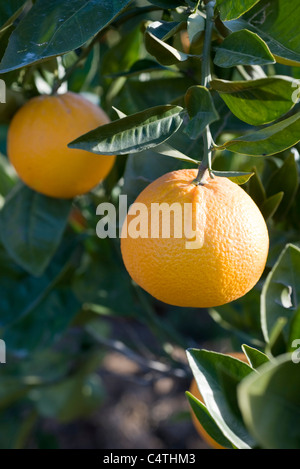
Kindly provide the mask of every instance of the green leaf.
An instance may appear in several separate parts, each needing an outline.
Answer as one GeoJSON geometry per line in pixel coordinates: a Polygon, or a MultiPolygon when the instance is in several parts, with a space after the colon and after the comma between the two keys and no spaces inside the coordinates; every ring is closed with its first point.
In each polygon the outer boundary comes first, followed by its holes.
{"type": "Polygon", "coordinates": [[[238,420],[243,426],[243,422],[241,413],[238,405],[237,396],[237,387],[242,378],[239,371],[232,369],[228,369],[225,364],[221,364],[217,367],[219,378],[223,392],[224,397],[229,408],[232,413],[238,420]]]}
{"type": "Polygon", "coordinates": [[[70,324],[71,321],[78,312],[80,308],[80,304],[71,290],[69,285],[54,284],[48,284],[46,289],[41,292],[40,296],[32,299],[26,310],[23,312],[23,316],[5,329],[3,336],[8,349],[15,353],[30,354],[36,350],[40,351],[50,346],[60,338],[70,324]]]}
{"type": "Polygon", "coordinates": [[[140,53],[142,37],[143,37],[141,32],[140,27],[136,27],[126,34],[123,34],[120,40],[115,44],[107,49],[101,58],[100,67],[100,73],[103,78],[105,88],[109,85],[114,86],[118,89],[122,86],[123,80],[120,81],[115,79],[124,75],[124,71],[128,71],[140,58],[140,53]],[[117,84],[121,82],[121,85],[117,84]]]}
{"type": "Polygon", "coordinates": [[[267,45],[258,35],[247,30],[243,30],[232,33],[228,36],[217,49],[214,62],[217,66],[224,68],[228,68],[241,65],[262,65],[271,64],[276,62],[267,45]]]}
{"type": "Polygon", "coordinates": [[[243,298],[216,308],[210,309],[209,312],[213,318],[223,329],[228,330],[232,333],[233,332],[240,337],[244,341],[258,347],[263,347],[265,343],[261,330],[260,311],[260,292],[258,289],[254,288],[243,297],[243,298]]]}
{"type": "Polygon", "coordinates": [[[216,176],[221,177],[226,177],[235,183],[239,185],[242,185],[249,181],[249,180],[252,176],[255,173],[251,172],[243,172],[223,171],[217,171],[213,170],[213,174],[216,176]]]}
{"type": "MultiPolygon", "coordinates": [[[[105,239],[97,239],[98,249],[92,256],[85,255],[85,262],[81,269],[76,271],[72,283],[72,288],[79,302],[84,305],[84,312],[92,311],[100,315],[138,317],[143,313],[137,302],[134,294],[131,281],[121,260],[121,256],[116,256],[116,250],[119,247],[111,245],[111,240],[105,239]]],[[[131,190],[135,189],[132,183],[131,190]]]]}
{"type": "Polygon", "coordinates": [[[0,449],[2,450],[12,449],[10,450],[18,449],[16,446],[24,423],[30,414],[30,409],[26,408],[24,402],[20,402],[15,405],[11,406],[7,408],[1,412],[0,431],[0,449]]]}
{"type": "Polygon", "coordinates": [[[112,155],[124,155],[130,153],[134,153],[154,147],[158,145],[166,140],[179,129],[183,120],[182,113],[183,109],[179,106],[165,105],[157,106],[102,126],[96,129],[91,131],[75,140],[68,145],[71,148],[83,149],[97,154],[112,155]]]}
{"type": "Polygon", "coordinates": [[[300,349],[299,347],[300,343],[300,311],[297,311],[294,316],[293,320],[291,321],[290,328],[290,333],[288,351],[293,352],[293,359],[295,363],[300,363],[300,353],[299,355],[300,349]]]}
{"type": "Polygon", "coordinates": [[[284,355],[275,361],[264,365],[259,368],[259,373],[254,373],[249,376],[239,385],[238,392],[238,397],[242,413],[247,426],[258,442],[264,449],[299,449],[300,445],[300,396],[299,392],[300,380],[300,365],[292,363],[290,355],[284,355]]]}
{"type": "Polygon", "coordinates": [[[286,317],[281,317],[277,319],[277,320],[270,333],[269,341],[266,345],[266,350],[268,354],[274,357],[281,355],[287,352],[288,346],[287,348],[287,343],[285,338],[284,329],[288,321],[286,317]]]}
{"type": "Polygon", "coordinates": [[[202,157],[203,153],[203,140],[202,136],[197,139],[190,139],[184,131],[184,125],[176,133],[171,136],[167,143],[169,145],[172,147],[197,161],[202,157]]]}
{"type": "Polygon", "coordinates": [[[257,5],[242,18],[232,21],[226,22],[226,26],[232,31],[247,29],[257,34],[266,42],[272,53],[279,61],[286,60],[292,65],[294,63],[299,65],[300,59],[300,33],[298,26],[300,19],[300,4],[286,0],[279,0],[273,1],[265,0],[261,0],[257,5]],[[291,35],[291,30],[294,33],[291,35]]]}
{"type": "Polygon", "coordinates": [[[206,126],[219,119],[219,116],[215,108],[213,100],[209,91],[206,87],[202,86],[192,86],[187,90],[185,97],[185,101],[186,107],[190,117],[190,120],[184,130],[185,133],[192,139],[196,139],[202,134],[206,127],[206,126]]]}
{"type": "Polygon", "coordinates": [[[240,377],[237,380],[241,380],[253,371],[248,365],[232,357],[215,352],[211,352],[204,350],[189,349],[187,352],[188,360],[204,402],[211,416],[214,420],[227,439],[239,449],[246,449],[252,447],[253,441],[244,427],[239,418],[237,418],[230,408],[225,398],[219,373],[218,366],[226,367],[233,375],[240,377]]]}
{"type": "Polygon", "coordinates": [[[187,30],[189,38],[190,43],[197,40],[201,34],[202,34],[205,29],[205,19],[199,11],[198,9],[196,12],[190,15],[189,16],[187,22],[187,30]]]}
{"type": "Polygon", "coordinates": [[[182,29],[186,27],[184,22],[160,21],[155,21],[147,25],[147,31],[154,36],[162,41],[166,41],[182,29]]]}
{"type": "MultiPolygon", "coordinates": [[[[146,59],[142,59],[135,62],[127,71],[123,71],[114,73],[105,73],[104,78],[108,78],[131,77],[138,76],[143,73],[147,73],[155,71],[162,71],[171,70],[163,66],[152,60],[146,59]]],[[[119,69],[121,68],[119,64],[117,64],[119,69]]],[[[103,66],[103,71],[105,68],[103,66]]],[[[111,53],[111,48],[110,51],[111,53]]],[[[173,72],[176,73],[178,72],[173,72]]]]}
{"type": "Polygon", "coordinates": [[[260,209],[265,220],[267,220],[273,217],[276,212],[277,212],[280,205],[284,196],[284,192],[280,192],[276,194],[273,194],[275,195],[269,197],[261,204],[260,209]]]}
{"type": "MultiPolygon", "coordinates": [[[[0,327],[5,328],[15,323],[22,317],[35,311],[37,315],[40,313],[47,326],[43,332],[48,332],[51,337],[50,318],[51,314],[54,314],[58,306],[53,309],[47,309],[48,301],[55,303],[55,297],[59,304],[59,292],[53,294],[53,299],[50,298],[54,289],[59,285],[63,275],[67,274],[67,266],[72,265],[71,260],[73,253],[78,255],[78,236],[67,231],[51,263],[43,275],[39,277],[34,277],[28,274],[19,266],[15,263],[0,243],[0,308],[1,312],[0,321],[0,327]]],[[[25,348],[24,341],[26,341],[26,346],[30,341],[21,330],[20,338],[23,341],[21,349],[25,348]]],[[[39,319],[34,325],[38,330],[41,320],[39,319]]],[[[65,312],[60,319],[64,320],[67,315],[65,312]]],[[[37,334],[42,337],[40,329],[37,334]]],[[[55,324],[59,324],[57,316],[55,324]]]]}
{"type": "Polygon", "coordinates": [[[145,35],[145,45],[148,52],[157,59],[158,62],[163,65],[173,65],[182,62],[187,61],[190,55],[180,51],[175,48],[157,37],[153,34],[146,30],[145,35]]]}
{"type": "Polygon", "coordinates": [[[217,0],[217,6],[220,12],[220,16],[222,21],[231,20],[239,17],[245,13],[255,5],[260,0],[217,0]]]}
{"type": "Polygon", "coordinates": [[[231,443],[223,434],[209,413],[207,409],[203,403],[189,392],[185,392],[192,410],[197,418],[204,429],[214,441],[220,445],[225,448],[231,449],[234,447],[231,443]]]}
{"type": "MultiPolygon", "coordinates": [[[[22,356],[31,355],[34,350],[40,351],[50,346],[60,338],[80,308],[80,304],[70,287],[70,279],[78,265],[79,249],[78,243],[80,238],[76,235],[69,232],[65,235],[62,243],[52,261],[43,276],[37,278],[27,274],[21,269],[14,274],[9,272],[1,278],[1,325],[8,352],[18,353],[22,356]]],[[[31,367],[30,373],[34,372],[31,367]]]]}
{"type": "Polygon", "coordinates": [[[287,322],[285,329],[285,339],[289,340],[289,329],[295,315],[299,310],[300,306],[298,300],[300,294],[299,290],[300,280],[300,248],[289,243],[282,252],[274,266],[268,275],[263,287],[261,297],[261,316],[262,328],[265,339],[268,343],[273,329],[277,323],[281,318],[286,318],[287,322]]]}
{"type": "Polygon", "coordinates": [[[141,81],[131,78],[127,79],[121,91],[117,93],[112,104],[119,109],[121,109],[128,115],[136,113],[155,106],[168,105],[171,103],[177,103],[182,105],[183,97],[188,87],[192,85],[193,82],[186,77],[172,76],[169,75],[164,77],[158,78],[154,77],[150,80],[145,81],[141,81]],[[160,92],[156,93],[159,88],[160,92]]]}
{"type": "Polygon", "coordinates": [[[182,5],[182,0],[148,0],[149,2],[150,3],[160,7],[164,9],[171,9],[176,8],[182,5]]]}
{"type": "Polygon", "coordinates": [[[23,7],[26,2],[26,0],[8,0],[10,1],[1,2],[0,7],[0,31],[4,27],[11,23],[20,13],[22,11],[23,7]]]}
{"type": "Polygon", "coordinates": [[[39,388],[31,391],[29,397],[34,403],[40,415],[49,418],[54,418],[61,422],[65,423],[84,416],[88,415],[93,411],[98,408],[103,401],[105,395],[101,379],[95,372],[91,372],[99,363],[99,355],[95,356],[85,357],[85,363],[75,374],[55,384],[39,388]]]}
{"type": "Polygon", "coordinates": [[[266,198],[266,193],[259,174],[256,167],[254,167],[253,170],[253,175],[250,180],[249,183],[249,194],[254,201],[258,206],[259,207],[263,204],[266,198]]]}
{"type": "Polygon", "coordinates": [[[52,198],[39,194],[22,184],[10,193],[0,214],[1,236],[2,242],[12,258],[21,266],[33,275],[39,276],[43,273],[51,260],[61,240],[67,222],[71,207],[72,201],[52,198]]]}
{"type": "MultiPolygon", "coordinates": [[[[1,153],[0,156],[0,195],[5,197],[10,191],[13,188],[17,181],[17,176],[13,168],[9,163],[7,159],[1,153]]],[[[0,200],[1,202],[1,197],[0,200]]]]}
{"type": "Polygon", "coordinates": [[[290,208],[296,196],[299,185],[299,180],[298,167],[294,155],[292,151],[284,161],[283,165],[276,171],[272,175],[268,182],[266,189],[268,197],[274,196],[279,193],[283,192],[280,205],[277,210],[275,218],[277,221],[281,219],[286,215],[290,208]]]}
{"type": "Polygon", "coordinates": [[[70,349],[70,344],[65,343],[58,351],[54,349],[48,349],[40,350],[36,353],[32,353],[24,360],[19,360],[17,364],[13,363],[7,363],[6,372],[8,376],[14,373],[18,378],[20,383],[28,386],[37,386],[60,381],[71,372],[73,364],[76,359],[76,355],[73,350],[70,349]],[[45,367],[45,363],[47,363],[47,367],[45,367]]]}
{"type": "Polygon", "coordinates": [[[269,360],[268,356],[264,353],[256,349],[245,344],[243,344],[242,347],[243,351],[247,357],[248,360],[252,368],[256,369],[260,366],[264,364],[269,362],[269,360]]]}
{"type": "Polygon", "coordinates": [[[174,148],[167,143],[163,143],[154,148],[156,153],[158,153],[164,155],[181,160],[182,161],[199,165],[200,161],[191,158],[179,151],[174,148]]]}
{"type": "Polygon", "coordinates": [[[289,77],[278,77],[274,77],[245,81],[237,81],[233,82],[224,80],[216,79],[212,80],[211,85],[214,90],[218,91],[220,95],[233,114],[246,123],[256,126],[269,123],[277,119],[293,108],[296,103],[293,99],[293,90],[292,86],[293,82],[289,77]]]}
{"type": "Polygon", "coordinates": [[[0,387],[0,413],[4,409],[11,406],[17,401],[24,397],[28,391],[28,386],[20,382],[17,377],[13,376],[8,376],[2,375],[0,379],[1,386],[0,387]]]}
{"type": "Polygon", "coordinates": [[[74,0],[70,3],[66,0],[37,0],[27,14],[20,22],[10,37],[9,43],[0,66],[0,72],[4,73],[45,59],[53,56],[57,56],[78,48],[109,24],[132,0],[125,0],[88,0],[83,5],[82,0],[74,0]]]}
{"type": "Polygon", "coordinates": [[[227,142],[222,146],[231,151],[252,156],[270,156],[281,152],[297,144],[300,140],[300,113],[296,113],[296,114],[277,123],[264,128],[253,133],[247,134],[227,142]]]}
{"type": "MultiPolygon", "coordinates": [[[[150,183],[159,177],[171,171],[184,168],[180,158],[174,159],[169,157],[169,153],[170,149],[163,144],[163,149],[160,145],[152,150],[147,150],[137,154],[132,154],[128,156],[124,175],[124,184],[122,188],[122,194],[126,194],[128,198],[128,204],[132,204],[140,192],[150,183]],[[168,152],[168,156],[163,157],[165,151],[168,152]],[[157,151],[161,151],[162,155],[155,152],[157,151]]],[[[1,295],[0,297],[0,306],[1,304],[1,295]]]]}

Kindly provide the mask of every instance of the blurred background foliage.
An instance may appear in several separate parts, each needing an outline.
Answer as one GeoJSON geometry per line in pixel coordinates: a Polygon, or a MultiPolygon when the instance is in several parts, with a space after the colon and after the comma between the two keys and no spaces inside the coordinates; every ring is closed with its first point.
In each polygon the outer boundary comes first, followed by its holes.
{"type": "MultiPolygon", "coordinates": [[[[58,435],[65,430],[72,433],[70,423],[80,421],[83,428],[96,411],[100,421],[108,405],[117,408],[120,396],[111,386],[107,373],[116,378],[113,382],[119,392],[128,380],[143,393],[147,386],[154,396],[156,383],[167,378],[172,381],[173,393],[183,395],[193,376],[186,358],[185,349],[204,347],[223,352],[238,351],[243,343],[276,356],[291,350],[291,340],[300,336],[298,295],[300,270],[299,250],[300,204],[299,176],[300,166],[298,142],[291,148],[263,158],[244,155],[223,149],[216,152],[213,168],[220,171],[253,171],[254,175],[243,187],[257,203],[267,221],[270,235],[270,252],[264,275],[254,289],[244,297],[228,305],[210,310],[177,308],[159,302],[140,289],[129,277],[122,262],[118,239],[98,239],[96,207],[103,201],[113,202],[117,207],[119,194],[127,194],[129,205],[147,184],[168,171],[191,166],[191,164],[162,154],[155,148],[117,158],[115,166],[106,180],[90,193],[69,202],[47,198],[30,190],[21,183],[7,159],[6,136],[10,120],[22,104],[32,97],[59,88],[81,93],[102,106],[112,120],[118,119],[120,112],[129,115],[163,104],[176,104],[184,107],[187,89],[200,83],[203,34],[201,19],[192,17],[195,1],[119,1],[117,9],[97,24],[96,9],[105,8],[106,1],[95,2],[94,9],[81,16],[82,28],[77,35],[67,29],[61,33],[69,34],[69,44],[60,50],[55,41],[40,51],[38,23],[48,30],[65,24],[69,2],[29,2],[8,0],[0,8],[0,37],[1,77],[7,86],[6,103],[0,104],[0,334],[6,345],[6,364],[0,364],[0,448],[54,448],[63,445],[58,435]],[[116,357],[116,363],[135,363],[126,376],[120,368],[115,372],[106,367],[110,356],[116,357]],[[147,27],[155,21],[162,21],[167,33],[154,36],[147,27]],[[16,52],[21,43],[25,47],[24,64],[16,52]],[[292,245],[279,264],[278,259],[286,245],[292,245]],[[175,60],[173,49],[181,52],[180,60],[175,60]],[[278,321],[287,316],[288,326],[278,321]],[[44,233],[42,243],[37,230],[44,233]]],[[[220,118],[210,125],[216,142],[220,145],[254,129],[251,125],[237,118],[214,89],[211,95],[220,118]]],[[[172,148],[197,160],[202,158],[203,137],[190,138],[182,126],[167,142],[172,148]]],[[[298,79],[300,67],[277,63],[262,66],[264,76],[278,75],[298,79]]],[[[169,417],[170,425],[191,425],[187,404],[181,408],[175,400],[169,417]]],[[[213,73],[218,79],[233,81],[242,80],[239,67],[223,68],[214,64],[213,73]]],[[[177,439],[153,443],[188,449],[191,442],[177,439]]],[[[216,27],[213,40],[213,55],[222,42],[222,35],[216,27]]],[[[101,439],[86,444],[86,435],[82,435],[82,446],[104,444],[101,439]]],[[[108,441],[106,448],[121,447],[122,441],[108,441]]],[[[72,7],[76,10],[81,2],[74,1],[72,7]]],[[[293,114],[300,110],[296,103],[293,114]]],[[[99,427],[105,432],[103,421],[99,427]]]]}

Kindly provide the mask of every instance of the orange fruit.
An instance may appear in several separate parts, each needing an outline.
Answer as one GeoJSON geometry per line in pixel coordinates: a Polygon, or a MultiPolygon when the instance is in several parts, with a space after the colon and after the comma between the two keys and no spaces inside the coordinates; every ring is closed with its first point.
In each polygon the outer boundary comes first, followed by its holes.
{"type": "MultiPolygon", "coordinates": [[[[196,416],[192,409],[190,408],[192,421],[194,425],[196,430],[201,437],[207,444],[213,448],[218,449],[226,449],[220,445],[208,434],[199,421],[196,416]]],[[[190,387],[189,392],[193,395],[203,403],[204,401],[202,396],[199,390],[195,379],[193,377],[190,387]]],[[[244,353],[240,352],[235,352],[229,354],[229,355],[242,361],[248,363],[247,359],[244,353]]]]}
{"type": "Polygon", "coordinates": [[[203,185],[195,185],[197,170],[178,170],[164,175],[146,187],[131,206],[121,232],[121,251],[125,266],[134,281],[154,297],[168,304],[184,307],[213,307],[230,302],[246,294],[258,281],[265,267],[269,244],[268,231],[263,216],[254,202],[244,190],[227,178],[217,177],[212,179],[208,174],[203,185]],[[186,226],[186,220],[190,220],[194,234],[194,241],[189,241],[192,237],[192,231],[182,231],[183,235],[178,235],[178,226],[186,226]],[[170,235],[166,232],[168,207],[171,212],[170,223],[170,235]],[[157,210],[158,206],[166,211],[157,219],[157,210]],[[190,209],[190,216],[186,215],[188,205],[190,209]],[[170,210],[174,203],[174,212],[170,210]]]}
{"type": "Polygon", "coordinates": [[[53,96],[44,95],[32,98],[15,114],[9,127],[7,148],[10,161],[25,184],[40,193],[57,198],[70,198],[88,192],[107,176],[113,165],[116,156],[108,156],[96,155],[87,151],[67,148],[67,144],[83,134],[101,125],[108,123],[109,119],[103,110],[80,95],[72,92],[53,96]]]}

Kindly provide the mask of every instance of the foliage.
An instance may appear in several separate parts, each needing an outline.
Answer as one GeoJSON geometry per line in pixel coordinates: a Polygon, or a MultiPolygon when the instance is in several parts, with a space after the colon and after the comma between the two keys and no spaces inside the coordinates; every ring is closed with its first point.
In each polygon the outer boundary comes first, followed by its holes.
{"type": "MultiPolygon", "coordinates": [[[[0,103],[0,333],[7,346],[6,364],[0,364],[0,427],[9,423],[0,434],[0,447],[26,447],[28,435],[39,430],[42,420],[50,417],[64,422],[87,415],[104,402],[105,392],[97,371],[107,348],[116,346],[110,326],[121,321],[142,323],[153,335],[155,346],[151,353],[176,375],[178,370],[186,377],[192,369],[204,399],[205,406],[188,395],[193,409],[211,436],[234,448],[300,448],[299,403],[300,366],[297,351],[300,339],[299,283],[300,279],[300,225],[299,152],[300,132],[299,89],[300,45],[299,36],[300,6],[288,0],[217,0],[215,7],[210,60],[212,79],[203,84],[205,53],[206,9],[204,3],[191,0],[126,0],[89,2],[58,0],[7,0],[0,5],[0,77],[6,84],[6,103],[0,103]],[[113,202],[117,209],[119,194],[127,195],[129,204],[150,181],[171,170],[198,165],[208,150],[213,151],[213,172],[241,183],[260,208],[267,222],[270,236],[270,250],[266,269],[258,285],[246,296],[228,305],[202,312],[169,307],[152,299],[131,282],[122,264],[118,239],[98,239],[95,231],[98,220],[96,209],[101,202],[113,202]],[[108,178],[91,193],[68,202],[42,196],[23,186],[6,158],[6,127],[21,104],[38,94],[64,90],[67,86],[70,91],[80,92],[101,105],[113,121],[69,143],[70,148],[81,148],[94,153],[119,155],[108,178]],[[217,352],[194,348],[194,343],[226,336],[244,347],[250,366],[217,352]],[[172,356],[170,344],[186,349],[190,367],[172,356]],[[209,127],[213,138],[212,147],[207,149],[203,135],[209,127]],[[213,324],[206,329],[202,317],[209,313],[213,324]]],[[[119,349],[156,374],[160,368],[147,361],[136,340],[119,349]]]]}

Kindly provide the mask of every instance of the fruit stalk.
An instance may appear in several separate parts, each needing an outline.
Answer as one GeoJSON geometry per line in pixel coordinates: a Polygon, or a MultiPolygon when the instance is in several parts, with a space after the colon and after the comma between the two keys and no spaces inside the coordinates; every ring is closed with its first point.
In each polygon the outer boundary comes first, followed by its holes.
{"type": "MultiPolygon", "coordinates": [[[[216,0],[210,0],[205,2],[206,14],[206,19],[205,34],[203,50],[202,67],[201,85],[208,88],[211,80],[211,69],[210,65],[211,45],[213,28],[214,14],[214,9],[216,4],[216,0]]],[[[203,136],[204,142],[204,152],[202,161],[199,167],[198,173],[195,181],[196,185],[203,184],[204,180],[204,175],[208,169],[211,176],[211,166],[212,154],[213,140],[210,129],[209,124],[205,129],[203,136]]]]}

